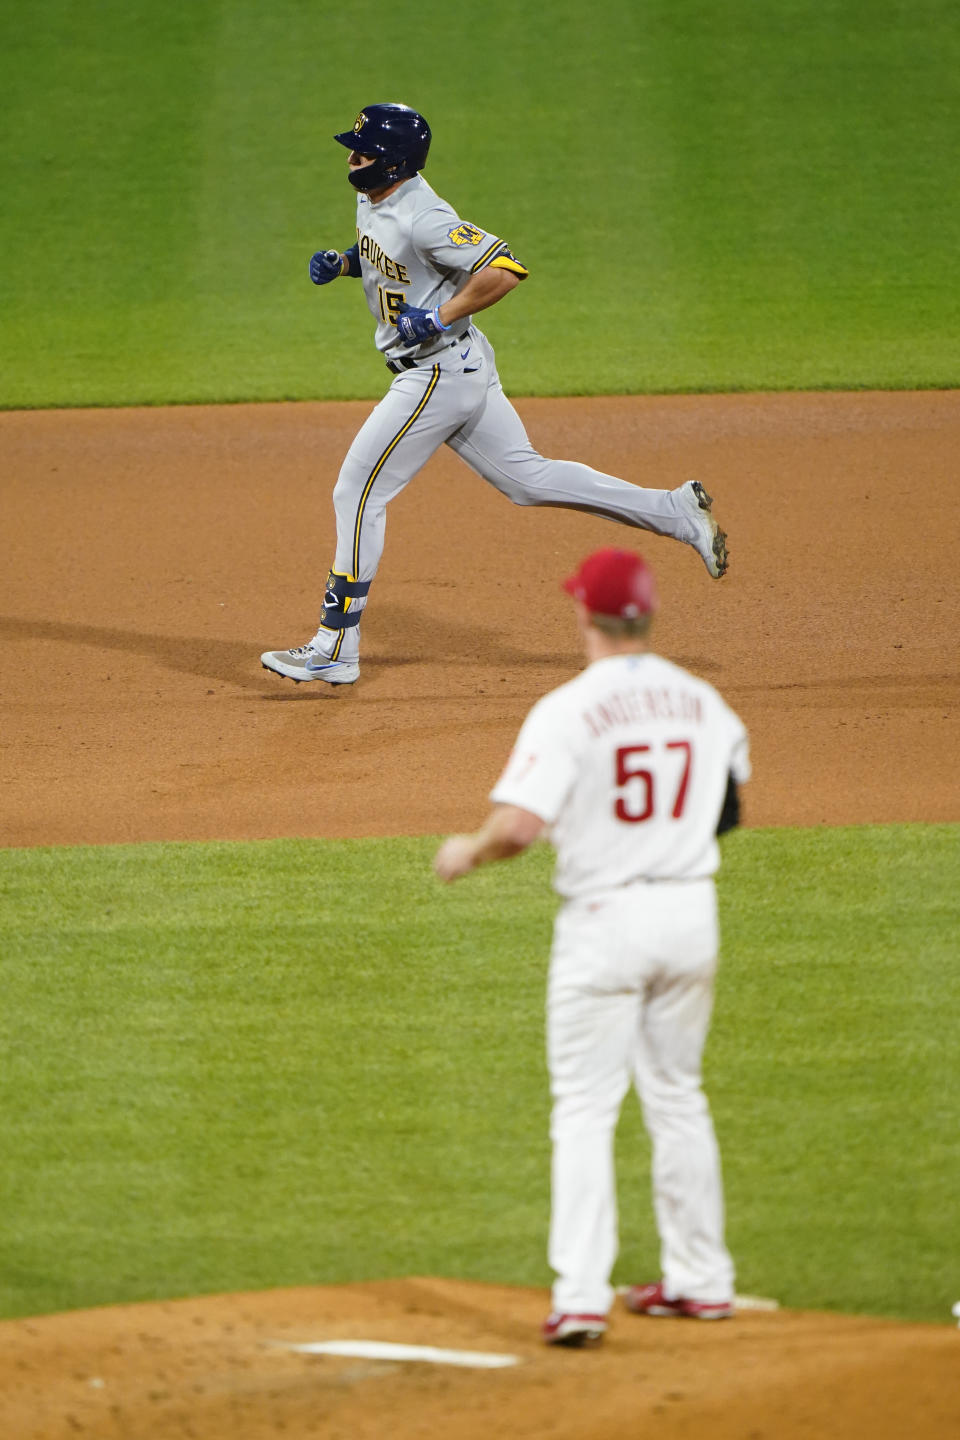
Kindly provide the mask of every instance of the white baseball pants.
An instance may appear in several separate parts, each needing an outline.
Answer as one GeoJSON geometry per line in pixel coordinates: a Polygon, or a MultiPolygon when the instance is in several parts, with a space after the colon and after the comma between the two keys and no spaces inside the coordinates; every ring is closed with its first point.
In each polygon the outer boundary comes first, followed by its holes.
{"type": "MultiPolygon", "coordinates": [[[[532,446],[518,414],[502,390],[491,345],[480,331],[472,326],[463,342],[440,353],[437,363],[398,373],[385,396],[360,429],[342,465],[333,494],[337,533],[334,571],[364,583],[374,578],[384,546],[386,508],[444,442],[480,476],[515,503],[576,509],[682,540],[689,540],[689,521],[683,520],[672,491],[644,489],[576,462],[543,458],[532,446]]],[[[359,652],[359,626],[339,632],[328,631],[338,659],[355,660],[359,652]]],[[[366,604],[364,599],[353,602],[354,613],[366,604]]]]}
{"type": "Polygon", "coordinates": [[[552,1209],[548,1260],[556,1273],[552,1308],[561,1313],[607,1313],[615,1296],[609,1280],[619,1247],[613,1141],[621,1104],[632,1081],[639,1095],[652,1145],[653,1200],[661,1245],[661,1272],[667,1296],[722,1301],[733,1298],[734,1269],[724,1242],[724,1212],[719,1154],[707,1101],[701,1086],[701,1059],[710,1021],[718,939],[714,881],[635,884],[591,899],[568,902],[556,918],[547,1001],[547,1044],[552,1096],[552,1209]]]}

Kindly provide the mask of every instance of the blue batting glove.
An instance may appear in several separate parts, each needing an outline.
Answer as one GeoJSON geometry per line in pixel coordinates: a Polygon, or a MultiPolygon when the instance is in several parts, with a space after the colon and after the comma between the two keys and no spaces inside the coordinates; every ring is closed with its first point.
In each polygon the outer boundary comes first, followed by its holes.
{"type": "Polygon", "coordinates": [[[411,344],[426,341],[449,329],[439,318],[439,307],[431,311],[414,307],[406,303],[399,308],[397,326],[399,334],[406,343],[411,344]]]}
{"type": "Polygon", "coordinates": [[[340,253],[333,248],[327,251],[315,253],[311,258],[309,265],[310,278],[315,285],[324,285],[339,277],[343,267],[343,262],[340,253]]]}

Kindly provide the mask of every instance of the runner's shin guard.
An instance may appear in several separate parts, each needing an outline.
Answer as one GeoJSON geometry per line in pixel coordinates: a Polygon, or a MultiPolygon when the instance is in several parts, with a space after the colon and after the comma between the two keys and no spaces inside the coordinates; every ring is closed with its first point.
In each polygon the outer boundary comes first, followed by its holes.
{"type": "Polygon", "coordinates": [[[371,582],[359,582],[349,575],[331,569],[327,578],[322,610],[320,616],[320,625],[327,629],[341,631],[359,625],[364,606],[353,603],[366,598],[371,582]]]}

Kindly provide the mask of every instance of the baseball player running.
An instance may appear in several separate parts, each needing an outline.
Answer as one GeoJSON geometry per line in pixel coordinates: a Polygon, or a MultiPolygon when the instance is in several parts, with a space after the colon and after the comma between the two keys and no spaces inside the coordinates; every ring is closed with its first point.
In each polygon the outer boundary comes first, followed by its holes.
{"type": "Polygon", "coordinates": [[[698,551],[712,577],[719,578],[727,568],[726,537],[711,514],[711,498],[695,480],[672,490],[643,489],[575,462],[545,459],[532,447],[519,417],[502,390],[492,348],[472,316],[498,302],[528,275],[502,238],[463,219],[421,177],[432,135],[422,115],[400,103],[370,105],[357,116],[353,129],[333,137],[349,151],[349,180],[357,191],[357,240],[345,251],[326,250],[310,260],[310,278],[319,286],[342,276],[360,279],[376,328],[376,343],[394,377],[387,393],[363,425],[345,458],[333,493],[337,539],[317,632],[304,646],[262,654],[262,666],[297,681],[355,682],[359,674],[360,623],[383,550],[386,507],[442,444],[447,444],[467,465],[515,504],[574,508],[680,540],[698,551]]]}
{"type": "Polygon", "coordinates": [[[626,1306],[641,1315],[718,1319],[732,1315],[734,1270],[725,1242],[720,1162],[710,1112],[701,1085],[701,1058],[709,1025],[718,943],[714,874],[720,861],[716,836],[739,822],[738,785],[750,777],[745,727],[710,685],[647,649],[646,634],[656,605],[652,574],[638,554],[604,549],[588,557],[564,586],[573,595],[588,665],[577,677],[540,699],[526,718],[505,771],[491,793],[493,810],[479,832],[447,838],[435,856],[435,872],[449,882],[485,863],[514,856],[546,832],[557,852],[554,886],[564,901],[555,923],[547,996],[547,1046],[552,1098],[552,1205],[549,1258],[556,1277],[543,1335],[548,1344],[577,1345],[603,1337],[614,1293],[609,1280],[618,1249],[613,1140],[619,1110],[631,1081],[638,1091],[652,1144],[653,1201],[661,1243],[662,1279],[630,1289],[626,1306]]]}

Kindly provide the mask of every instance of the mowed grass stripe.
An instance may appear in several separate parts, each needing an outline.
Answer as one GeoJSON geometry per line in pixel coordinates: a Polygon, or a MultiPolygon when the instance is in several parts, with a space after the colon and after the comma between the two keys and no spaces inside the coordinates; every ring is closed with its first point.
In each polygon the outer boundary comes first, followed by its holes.
{"type": "Polygon", "coordinates": [[[358,70],[358,35],[382,32],[383,10],[368,0],[319,16],[297,0],[251,0],[159,7],[144,0],[108,0],[80,9],[66,0],[39,0],[19,10],[0,53],[0,152],[3,340],[0,403],[3,407],[376,397],[387,383],[358,286],[314,288],[306,275],[312,250],[350,244],[356,218],[342,150],[331,140],[367,102],[399,95],[425,112],[436,132],[426,176],[463,216],[505,236],[532,273],[530,282],[485,317],[508,388],[515,395],[958,385],[959,290],[952,280],[960,241],[960,191],[955,183],[955,79],[960,61],[960,32],[949,0],[781,0],[773,7],[742,0],[609,0],[585,21],[582,4],[555,0],[546,47],[541,16],[505,0],[450,12],[440,27],[432,10],[404,12],[404,49],[418,61],[401,84],[393,45],[365,45],[358,70]]]}
{"type": "MultiPolygon", "coordinates": [[[[431,878],[432,838],[406,840],[110,847],[0,851],[2,978],[2,1314],[15,1315],[153,1297],[430,1272],[518,1284],[547,1284],[548,1104],[543,1048],[543,993],[553,907],[546,846],[445,889],[431,878]]],[[[721,891],[725,949],[706,1071],[724,1157],[731,1239],[742,1289],[777,1296],[783,1304],[944,1320],[960,1291],[957,1253],[960,1123],[956,883],[960,826],[744,832],[727,837],[721,891]]],[[[646,1278],[658,1270],[646,1142],[632,1101],[618,1135],[623,1243],[617,1279],[646,1278]]]]}

